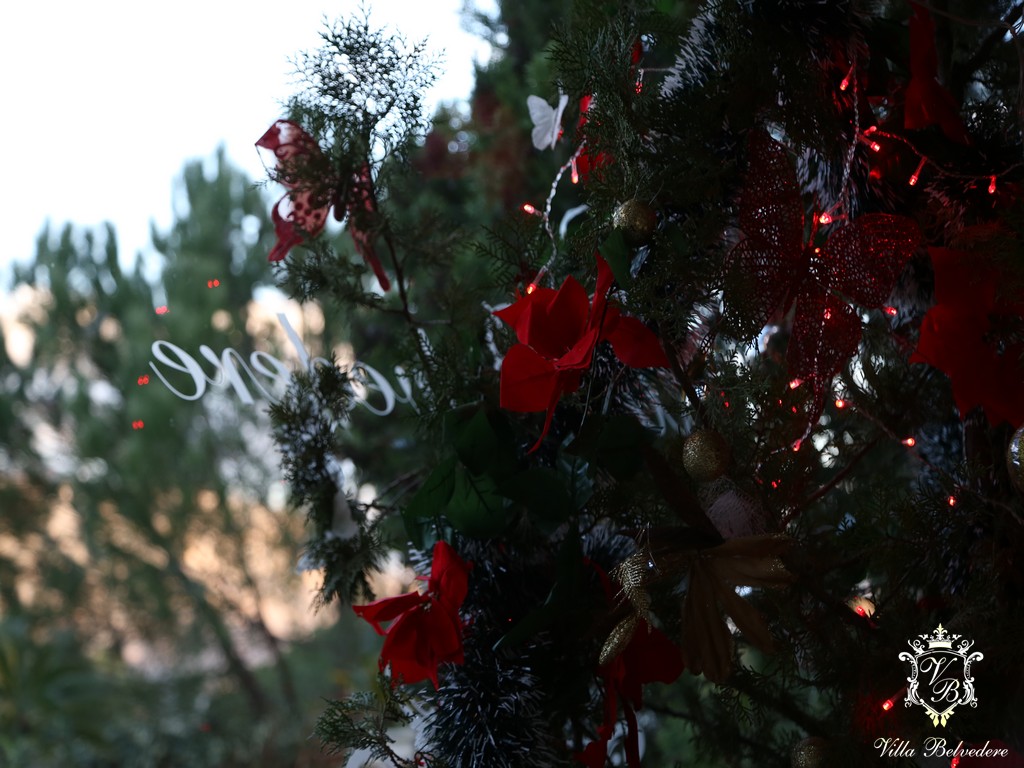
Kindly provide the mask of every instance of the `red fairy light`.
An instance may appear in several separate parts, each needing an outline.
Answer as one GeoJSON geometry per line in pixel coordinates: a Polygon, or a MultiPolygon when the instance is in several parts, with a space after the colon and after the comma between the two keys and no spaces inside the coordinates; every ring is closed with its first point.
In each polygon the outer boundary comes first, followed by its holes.
{"type": "Polygon", "coordinates": [[[996,176],[992,175],[989,180],[988,193],[989,195],[995,194],[997,188],[996,185],[996,176]]]}
{"type": "Polygon", "coordinates": [[[960,763],[960,759],[959,755],[953,757],[950,764],[950,768],[956,768],[958,767],[960,763]]]}
{"type": "Polygon", "coordinates": [[[916,439],[913,437],[908,437],[900,441],[902,444],[908,447],[914,447],[916,444],[916,439]]]}
{"type": "Polygon", "coordinates": [[[803,380],[799,378],[794,378],[789,382],[788,387],[792,390],[798,388],[803,382],[803,380]]]}
{"type": "Polygon", "coordinates": [[[832,223],[833,219],[831,215],[827,212],[822,212],[818,218],[819,223],[822,225],[827,225],[832,223]]]}
{"type": "Polygon", "coordinates": [[[879,152],[881,149],[881,145],[869,137],[877,130],[877,126],[871,126],[863,132],[859,138],[864,143],[874,152],[879,152]]]}
{"type": "Polygon", "coordinates": [[[835,407],[838,409],[844,409],[846,406],[846,401],[841,398],[837,398],[835,401],[835,407]]]}
{"type": "Polygon", "coordinates": [[[843,92],[847,91],[850,85],[852,79],[855,73],[855,64],[851,64],[849,69],[839,85],[839,89],[843,92]]]}
{"type": "Polygon", "coordinates": [[[799,452],[803,442],[802,438],[797,440],[792,444],[791,448],[793,452],[799,452]]]}
{"type": "Polygon", "coordinates": [[[910,186],[914,186],[918,183],[920,175],[927,161],[926,157],[922,157],[918,165],[913,173],[909,178],[908,183],[910,186]]]}
{"type": "Polygon", "coordinates": [[[570,160],[571,176],[571,181],[574,185],[579,183],[580,179],[577,166],[577,159],[575,156],[570,160]]]}
{"type": "Polygon", "coordinates": [[[134,420],[132,423],[133,430],[140,430],[144,428],[144,420],[134,420]]]}
{"type": "Polygon", "coordinates": [[[947,500],[947,503],[949,507],[953,507],[957,505],[957,500],[955,496],[954,495],[950,495],[947,500]]]}
{"type": "Polygon", "coordinates": [[[156,315],[163,315],[169,313],[169,308],[165,305],[161,305],[155,309],[156,315]]]}
{"type": "Polygon", "coordinates": [[[884,306],[884,312],[891,317],[895,317],[898,313],[898,311],[895,307],[891,306],[884,306]]]}
{"type": "Polygon", "coordinates": [[[207,287],[212,288],[219,287],[220,283],[219,279],[213,279],[207,281],[207,287]]]}
{"type": "Polygon", "coordinates": [[[887,699],[882,705],[882,709],[887,712],[893,708],[894,704],[893,699],[887,699]]]}
{"type": "Polygon", "coordinates": [[[147,385],[149,382],[149,376],[144,374],[138,377],[137,382],[139,386],[147,385]]]}
{"type": "Polygon", "coordinates": [[[775,480],[772,480],[770,484],[773,489],[777,489],[779,485],[779,481],[775,480]]]}
{"type": "Polygon", "coordinates": [[[536,283],[531,282],[526,288],[526,292],[528,295],[534,293],[538,287],[536,283]]]}
{"type": "Polygon", "coordinates": [[[532,204],[528,203],[524,203],[521,207],[524,212],[528,214],[532,215],[536,214],[537,210],[532,204]]]}

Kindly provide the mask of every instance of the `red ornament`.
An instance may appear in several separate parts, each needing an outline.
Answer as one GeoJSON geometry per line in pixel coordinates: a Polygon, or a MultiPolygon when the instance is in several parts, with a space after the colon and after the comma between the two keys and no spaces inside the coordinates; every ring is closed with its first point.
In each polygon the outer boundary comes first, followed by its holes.
{"type": "Polygon", "coordinates": [[[520,343],[513,346],[506,355],[501,368],[500,407],[517,412],[547,411],[547,415],[541,435],[531,450],[535,450],[548,432],[554,411],[560,398],[579,389],[583,373],[590,367],[594,349],[599,341],[609,341],[617,358],[626,365],[637,368],[667,366],[669,362],[655,334],[635,318],[623,316],[617,308],[606,303],[614,277],[604,258],[597,256],[598,276],[592,305],[581,283],[569,276],[557,291],[547,287],[536,287],[510,306],[494,314],[514,329],[520,343]]]}
{"type": "Polygon", "coordinates": [[[910,42],[910,80],[905,91],[904,128],[911,130],[922,129],[937,124],[949,140],[963,144],[970,144],[970,138],[958,112],[956,104],[950,92],[937,81],[938,63],[935,42],[935,30],[934,23],[928,10],[917,3],[911,2],[914,13],[909,22],[910,42]]]}
{"type": "Polygon", "coordinates": [[[357,252],[373,270],[383,290],[390,289],[390,283],[373,246],[372,229],[377,210],[370,165],[365,162],[346,179],[333,171],[316,142],[301,126],[289,120],[277,120],[257,142],[256,146],[273,151],[277,160],[279,176],[278,181],[289,190],[275,205],[272,211],[272,218],[278,240],[268,256],[269,261],[282,261],[291,248],[323,232],[329,210],[333,205],[335,219],[339,221],[348,215],[348,230],[357,252]]]}
{"type": "Polygon", "coordinates": [[[464,659],[459,611],[468,591],[468,575],[472,565],[461,559],[447,542],[440,541],[434,546],[431,572],[426,593],[414,592],[378,600],[362,606],[353,606],[354,612],[372,625],[379,634],[386,636],[378,663],[382,672],[390,663],[393,685],[400,681],[408,685],[428,679],[438,688],[438,666],[443,663],[462,663],[464,659]],[[393,622],[385,631],[380,624],[393,622]]]}
{"type": "Polygon", "coordinates": [[[999,295],[998,287],[1004,282],[998,271],[967,252],[943,248],[929,248],[935,275],[935,306],[930,309],[923,320],[917,348],[910,358],[911,362],[927,363],[944,372],[950,379],[956,404],[962,419],[975,407],[982,406],[991,425],[1005,421],[1015,428],[1024,423],[1024,346],[1019,330],[1024,328],[1024,302],[999,295]]]}
{"type": "Polygon", "coordinates": [[[788,350],[789,377],[810,384],[813,396],[808,423],[814,423],[822,412],[833,377],[857,350],[861,334],[861,322],[849,299],[865,307],[880,308],[922,236],[915,222],[906,217],[883,214],[866,214],[835,231],[821,248],[812,246],[818,219],[812,221],[811,245],[803,245],[804,211],[796,176],[783,146],[762,131],[753,131],[750,138],[750,165],[747,183],[739,202],[739,224],[745,236],[728,256],[725,299],[729,312],[747,325],[754,323],[759,329],[780,307],[784,313],[796,302],[793,330],[788,350]]]}

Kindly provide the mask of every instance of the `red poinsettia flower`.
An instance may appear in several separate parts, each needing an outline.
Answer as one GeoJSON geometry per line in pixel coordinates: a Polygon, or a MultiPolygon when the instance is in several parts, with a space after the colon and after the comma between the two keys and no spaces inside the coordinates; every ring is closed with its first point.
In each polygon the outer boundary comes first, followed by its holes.
{"type": "Polygon", "coordinates": [[[945,248],[929,248],[935,274],[935,306],[930,309],[923,320],[917,348],[909,361],[927,363],[946,373],[951,381],[954,398],[962,418],[975,407],[982,406],[991,425],[1007,421],[1015,428],[1024,423],[1024,342],[1021,335],[1024,330],[1024,302],[999,295],[1000,275],[997,270],[982,263],[973,254],[945,248]]]}
{"type": "Polygon", "coordinates": [[[464,659],[462,636],[463,625],[459,617],[459,611],[468,591],[468,574],[473,564],[463,561],[446,542],[440,541],[434,546],[432,568],[425,593],[413,592],[352,607],[355,613],[370,623],[378,633],[385,636],[379,662],[382,671],[390,664],[393,683],[402,682],[410,684],[429,679],[438,687],[438,666],[443,663],[462,663],[464,659]],[[393,622],[387,629],[381,628],[384,622],[393,622]]]}
{"type": "Polygon", "coordinates": [[[562,395],[574,392],[580,387],[583,372],[589,368],[598,341],[609,341],[617,358],[626,365],[637,368],[667,366],[669,362],[655,334],[635,318],[623,316],[617,307],[607,305],[607,296],[614,278],[608,263],[597,255],[598,277],[592,304],[582,285],[570,275],[558,290],[537,286],[513,304],[494,314],[515,330],[519,342],[510,349],[501,365],[500,406],[515,412],[546,411],[547,415],[540,438],[531,450],[536,449],[548,432],[555,408],[562,395]]]}
{"type": "Polygon", "coordinates": [[[286,120],[277,120],[257,142],[256,146],[272,151],[277,159],[279,182],[289,190],[273,207],[272,216],[277,242],[268,256],[269,261],[282,261],[294,246],[318,235],[323,231],[329,211],[333,205],[335,219],[339,221],[348,216],[348,229],[356,251],[373,270],[383,290],[387,291],[391,284],[374,249],[370,230],[377,211],[370,165],[364,162],[345,183],[334,174],[316,141],[299,124],[286,120]]]}

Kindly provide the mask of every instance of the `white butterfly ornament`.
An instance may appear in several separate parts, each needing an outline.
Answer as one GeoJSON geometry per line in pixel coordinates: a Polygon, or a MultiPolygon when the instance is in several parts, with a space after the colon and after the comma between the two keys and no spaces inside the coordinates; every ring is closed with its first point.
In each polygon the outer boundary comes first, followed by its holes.
{"type": "Polygon", "coordinates": [[[568,102],[568,94],[560,94],[557,108],[553,107],[540,97],[530,94],[527,99],[527,104],[530,116],[533,123],[532,138],[533,145],[539,150],[554,148],[561,131],[562,116],[568,102]]]}

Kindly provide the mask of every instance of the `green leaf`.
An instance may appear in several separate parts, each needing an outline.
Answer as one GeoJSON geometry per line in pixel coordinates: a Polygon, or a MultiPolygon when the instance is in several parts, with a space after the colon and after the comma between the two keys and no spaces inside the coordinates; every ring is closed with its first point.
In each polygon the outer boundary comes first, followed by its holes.
{"type": "Polygon", "coordinates": [[[522,504],[541,522],[557,525],[565,521],[575,511],[576,507],[560,475],[552,469],[533,467],[515,475],[500,485],[501,492],[508,498],[522,504]]]}
{"type": "Polygon", "coordinates": [[[630,273],[631,256],[632,252],[625,240],[623,233],[619,230],[614,230],[611,235],[607,238],[599,249],[601,254],[608,263],[617,282],[624,288],[629,286],[632,282],[632,277],[630,273]]]}
{"type": "Polygon", "coordinates": [[[453,455],[437,466],[403,510],[403,518],[408,535],[417,548],[423,548],[422,521],[433,519],[445,510],[452,496],[455,486],[456,459],[453,455]]]}
{"type": "Polygon", "coordinates": [[[626,480],[633,476],[643,465],[643,448],[649,444],[652,437],[634,417],[624,414],[617,414],[602,420],[591,419],[571,446],[571,450],[611,473],[617,480],[626,480]]]}
{"type": "Polygon", "coordinates": [[[513,438],[504,416],[499,412],[489,412],[481,405],[474,405],[471,410],[461,409],[451,412],[448,425],[453,435],[452,442],[460,461],[474,474],[489,474],[496,478],[506,477],[516,469],[516,456],[513,438]]]}
{"type": "Polygon", "coordinates": [[[501,533],[507,525],[507,501],[498,491],[495,481],[489,475],[474,475],[463,467],[459,466],[455,468],[454,487],[445,514],[450,523],[458,530],[466,535],[477,538],[491,538],[501,533]]]}

